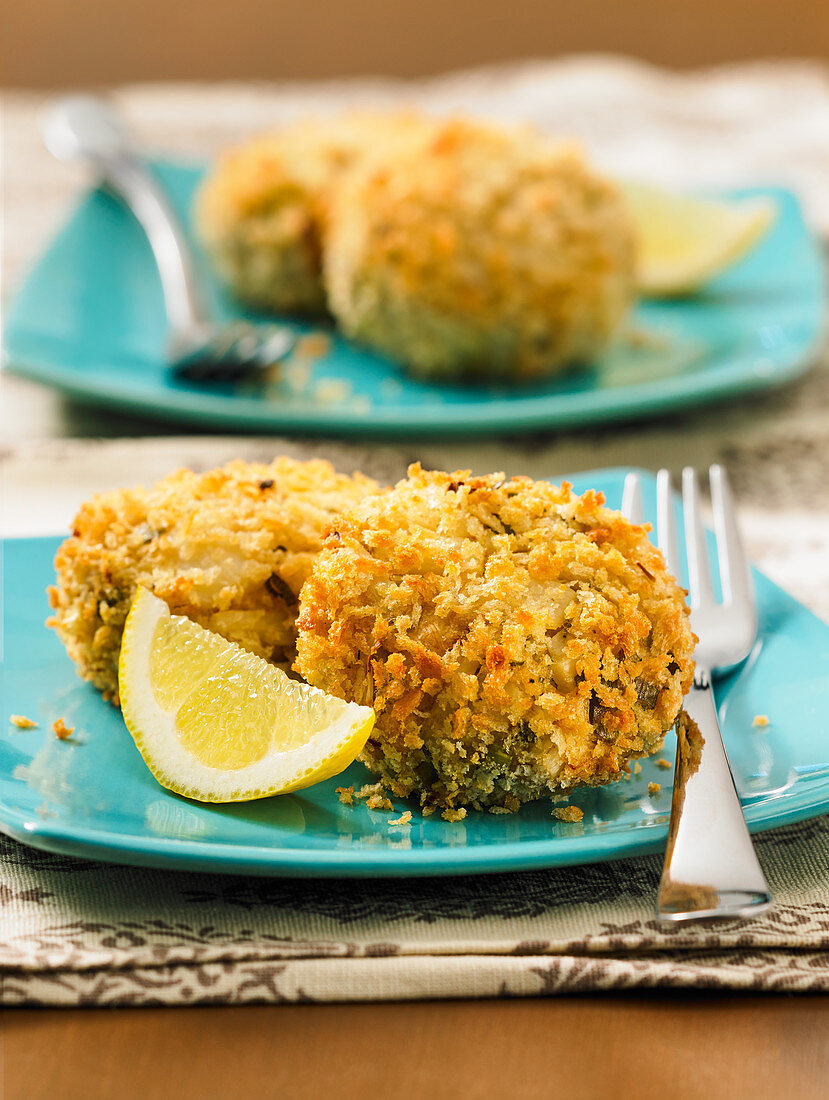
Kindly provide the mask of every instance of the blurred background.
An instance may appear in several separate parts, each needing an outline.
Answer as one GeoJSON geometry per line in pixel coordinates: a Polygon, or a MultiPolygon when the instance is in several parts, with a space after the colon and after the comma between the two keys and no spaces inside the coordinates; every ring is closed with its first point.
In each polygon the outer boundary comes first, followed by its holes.
{"type": "Polygon", "coordinates": [[[45,88],[164,79],[208,80],[317,78],[369,74],[413,76],[525,57],[551,57],[584,52],[623,53],[658,64],[681,68],[754,58],[829,57],[829,3],[819,0],[582,0],[578,3],[541,3],[537,0],[308,0],[293,5],[263,0],[209,0],[193,5],[162,0],[27,0],[8,5],[3,17],[3,80],[7,86],[45,88]]]}
{"type": "MultiPolygon", "coordinates": [[[[599,168],[616,176],[678,189],[780,185],[794,190],[814,231],[829,234],[829,2],[810,0],[581,0],[580,4],[513,0],[313,0],[291,5],[264,0],[205,0],[196,6],[161,0],[16,0],[3,14],[0,42],[0,79],[4,85],[3,160],[4,221],[0,281],[6,306],[91,180],[86,169],[54,161],[40,139],[38,117],[55,92],[72,88],[100,88],[110,97],[144,148],[184,164],[202,165],[239,138],[299,116],[340,109],[347,104],[420,104],[427,109],[531,121],[552,133],[578,136],[599,168]]],[[[0,437],[14,440],[146,436],[198,430],[195,425],[168,423],[137,407],[106,411],[29,379],[1,372],[0,437]]],[[[828,403],[810,396],[802,404],[816,420],[829,421],[828,403]]],[[[768,398],[769,423],[777,425],[777,396],[768,398]]],[[[567,460],[574,470],[589,457],[575,452],[567,460]]],[[[660,462],[676,435],[660,439],[660,462]]],[[[687,440],[699,439],[698,426],[689,423],[687,440]]],[[[630,431],[631,449],[641,432],[630,431]]],[[[769,424],[756,431],[768,438],[769,424]]]]}

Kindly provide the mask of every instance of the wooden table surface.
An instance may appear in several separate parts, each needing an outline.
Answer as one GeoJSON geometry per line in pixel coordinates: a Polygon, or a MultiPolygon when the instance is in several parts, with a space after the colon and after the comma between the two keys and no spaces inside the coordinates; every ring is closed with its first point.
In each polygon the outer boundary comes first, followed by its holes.
{"type": "Polygon", "coordinates": [[[829,996],[761,996],[662,992],[511,1001],[156,1009],[6,1010],[0,1016],[3,1100],[185,1100],[217,1097],[356,1098],[428,1097],[432,1100],[532,1100],[543,1097],[701,1100],[787,1098],[824,1100],[829,1093],[829,996]]]}

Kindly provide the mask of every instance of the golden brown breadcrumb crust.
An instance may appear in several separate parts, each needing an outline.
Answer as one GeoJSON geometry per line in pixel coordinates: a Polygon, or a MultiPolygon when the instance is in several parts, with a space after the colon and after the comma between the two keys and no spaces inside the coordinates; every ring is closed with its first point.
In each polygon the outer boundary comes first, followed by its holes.
{"type": "Polygon", "coordinates": [[[498,126],[450,118],[412,142],[393,160],[358,165],[334,194],[323,258],[330,308],[346,334],[408,366],[416,374],[437,378],[501,376],[530,379],[556,372],[568,364],[592,361],[605,347],[627,311],[634,294],[634,234],[628,212],[614,185],[592,171],[576,148],[564,146],[527,127],[498,126]]]}
{"type": "Polygon", "coordinates": [[[197,222],[202,239],[218,268],[240,300],[269,310],[323,314],[328,306],[321,276],[321,259],[332,194],[343,176],[359,161],[383,155],[389,157],[416,132],[431,125],[426,116],[411,112],[354,111],[328,118],[303,118],[279,130],[254,137],[223,153],[199,190],[196,206],[197,222]]]}
{"type": "Polygon", "coordinates": [[[28,729],[37,728],[38,723],[30,719],[26,716],[17,714],[11,714],[9,717],[9,723],[21,730],[28,729]]]}
{"type": "Polygon", "coordinates": [[[375,482],[359,474],[350,477],[336,473],[329,463],[319,460],[300,462],[280,457],[270,464],[235,462],[203,474],[180,469],[147,490],[141,487],[99,494],[82,507],[75,520],[72,536],[61,545],[55,560],[57,579],[49,594],[54,613],[48,623],[56,629],[81,675],[117,703],[117,665],[124,622],[137,585],[145,586],[167,602],[170,608],[273,662],[293,660],[298,593],[322,544],[323,531],[342,510],[380,489],[375,482]]]}
{"type": "Polygon", "coordinates": [[[647,539],[646,530],[606,507],[601,493],[573,494],[570,487],[527,478],[427,472],[414,465],[407,478],[382,497],[367,497],[334,526],[302,590],[296,668],[309,682],[340,697],[375,707],[377,721],[362,758],[396,795],[419,794],[423,805],[513,808],[520,801],[618,779],[632,758],[656,752],[675,720],[692,679],[694,640],[683,590],[667,572],[661,555],[647,539]]]}
{"type": "Polygon", "coordinates": [[[388,822],[389,827],[407,826],[411,822],[413,815],[411,810],[406,810],[399,818],[393,819],[389,819],[388,822]]]}
{"type": "Polygon", "coordinates": [[[63,717],[60,717],[52,723],[52,730],[58,739],[63,740],[67,739],[74,733],[74,727],[67,726],[63,717]]]}
{"type": "Polygon", "coordinates": [[[584,814],[580,807],[569,805],[567,806],[554,808],[553,815],[559,820],[568,823],[577,823],[583,820],[584,814]]]}

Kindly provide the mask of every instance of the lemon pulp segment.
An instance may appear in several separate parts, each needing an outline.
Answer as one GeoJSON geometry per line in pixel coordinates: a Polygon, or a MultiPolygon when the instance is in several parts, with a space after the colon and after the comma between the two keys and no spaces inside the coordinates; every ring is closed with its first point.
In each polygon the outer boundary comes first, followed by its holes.
{"type": "Polygon", "coordinates": [[[125,628],[119,665],[119,687],[125,722],[152,773],[168,789],[205,801],[238,801],[296,789],[335,775],[349,765],[361,751],[374,722],[373,710],[340,700],[288,677],[282,670],[185,618],[171,614],[165,603],[145,590],[138,589],[125,628]]]}
{"type": "Polygon", "coordinates": [[[731,201],[717,201],[676,194],[643,185],[628,184],[624,188],[624,195],[634,222],[638,257],[638,286],[644,294],[669,296],[692,292],[739,260],[759,241],[774,220],[776,209],[772,201],[766,198],[731,201]]]}

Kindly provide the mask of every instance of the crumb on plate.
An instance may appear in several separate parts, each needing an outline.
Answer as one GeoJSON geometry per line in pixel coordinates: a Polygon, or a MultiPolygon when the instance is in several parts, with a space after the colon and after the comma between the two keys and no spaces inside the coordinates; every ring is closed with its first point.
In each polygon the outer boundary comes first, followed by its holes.
{"type": "Polygon", "coordinates": [[[37,727],[38,723],[23,715],[15,714],[11,714],[9,717],[9,723],[20,729],[29,729],[37,727]]]}
{"type": "Polygon", "coordinates": [[[314,359],[323,358],[331,352],[331,337],[321,332],[311,332],[299,338],[294,348],[293,354],[298,357],[314,359]]]}
{"type": "Polygon", "coordinates": [[[352,785],[351,787],[338,787],[335,792],[338,796],[340,801],[343,805],[349,806],[353,805],[354,793],[354,789],[352,785]]]}
{"type": "Polygon", "coordinates": [[[656,766],[661,769],[665,770],[669,770],[672,766],[670,761],[664,758],[661,758],[656,761],[656,766]]]}
{"type": "Polygon", "coordinates": [[[641,774],[642,768],[641,764],[637,760],[634,765],[634,774],[637,775],[641,774]]]}
{"type": "Polygon", "coordinates": [[[582,821],[584,815],[582,809],[576,806],[569,805],[562,807],[557,807],[553,809],[553,816],[562,822],[574,823],[582,821]]]}
{"type": "Polygon", "coordinates": [[[393,804],[389,798],[380,792],[375,792],[366,799],[366,807],[371,810],[384,811],[392,811],[394,808],[393,804]]]}
{"type": "Polygon", "coordinates": [[[657,782],[650,782],[648,785],[648,791],[649,795],[657,795],[661,790],[661,784],[657,782]]]}
{"type": "Polygon", "coordinates": [[[413,816],[412,811],[407,810],[398,819],[389,819],[388,823],[390,827],[403,826],[408,825],[411,821],[413,816]]]}
{"type": "Polygon", "coordinates": [[[351,789],[354,798],[365,801],[368,809],[390,811],[394,809],[393,805],[389,798],[384,794],[384,787],[382,781],[371,784],[365,784],[356,792],[351,789]]]}
{"type": "Polygon", "coordinates": [[[628,325],[620,335],[620,339],[629,346],[633,348],[641,348],[655,350],[668,350],[675,338],[669,333],[643,328],[633,325],[628,325]]]}
{"type": "Polygon", "coordinates": [[[374,783],[364,784],[359,790],[354,793],[354,797],[358,800],[366,800],[372,795],[383,791],[383,783],[379,781],[374,783]]]}
{"type": "Polygon", "coordinates": [[[767,727],[770,723],[768,716],[764,714],[756,714],[752,721],[752,726],[756,728],[762,728],[767,727]]]}
{"type": "Polygon", "coordinates": [[[74,731],[74,727],[67,726],[63,717],[59,717],[56,721],[52,723],[52,729],[58,739],[64,740],[70,737],[74,731]]]}
{"type": "Polygon", "coordinates": [[[467,815],[467,811],[465,807],[450,808],[443,809],[442,814],[443,819],[449,822],[458,822],[464,819],[467,815]]]}

